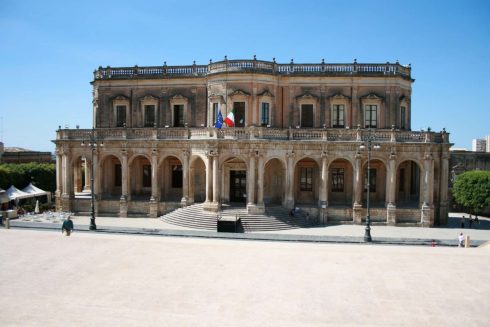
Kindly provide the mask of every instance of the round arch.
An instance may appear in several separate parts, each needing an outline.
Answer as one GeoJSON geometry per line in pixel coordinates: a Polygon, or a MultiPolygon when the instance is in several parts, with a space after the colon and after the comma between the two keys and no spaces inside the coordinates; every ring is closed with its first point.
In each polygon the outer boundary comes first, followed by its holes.
{"type": "Polygon", "coordinates": [[[397,165],[396,176],[396,203],[398,208],[420,208],[421,204],[422,184],[422,168],[416,160],[407,159],[402,161],[397,165]]]}
{"type": "Polygon", "coordinates": [[[353,186],[354,175],[352,162],[349,158],[337,157],[331,161],[328,166],[328,184],[327,188],[328,196],[328,206],[351,207],[354,201],[353,186]]]}
{"type": "Polygon", "coordinates": [[[285,197],[286,187],[285,183],[286,177],[286,163],[277,157],[268,158],[268,159],[264,166],[264,179],[263,183],[264,193],[264,203],[271,205],[279,205],[284,203],[285,197]]]}
{"type": "Polygon", "coordinates": [[[294,171],[294,176],[293,191],[295,203],[302,205],[317,205],[319,196],[320,165],[319,165],[318,161],[310,157],[304,157],[296,161],[294,171]]]}

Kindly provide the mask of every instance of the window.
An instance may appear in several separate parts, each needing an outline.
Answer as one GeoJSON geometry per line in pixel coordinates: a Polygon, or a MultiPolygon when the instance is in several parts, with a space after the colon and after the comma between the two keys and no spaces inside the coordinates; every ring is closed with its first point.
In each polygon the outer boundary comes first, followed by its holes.
{"type": "Polygon", "coordinates": [[[122,185],[122,169],[120,164],[115,164],[114,169],[114,186],[117,187],[121,187],[122,185]]]}
{"type": "Polygon", "coordinates": [[[404,106],[403,105],[400,109],[400,128],[402,129],[406,129],[406,107],[404,106]]]}
{"type": "Polygon", "coordinates": [[[337,128],[344,128],[345,124],[344,123],[344,105],[333,105],[332,112],[332,127],[337,128]]]}
{"type": "Polygon", "coordinates": [[[234,121],[235,127],[245,127],[245,102],[233,102],[234,121]]]}
{"type": "Polygon", "coordinates": [[[182,165],[172,165],[171,170],[172,168],[172,176],[171,178],[172,188],[182,188],[183,184],[183,176],[182,165]]]}
{"type": "Polygon", "coordinates": [[[145,105],[144,108],[144,120],[145,118],[144,126],[147,127],[154,127],[155,125],[155,105],[145,105]]]}
{"type": "Polygon", "coordinates": [[[212,108],[213,120],[212,124],[214,125],[217,121],[218,117],[219,104],[217,103],[212,103],[212,108]]]}
{"type": "Polygon", "coordinates": [[[126,106],[122,105],[117,105],[116,108],[116,127],[125,127],[126,125],[126,106]]]}
{"type": "Polygon", "coordinates": [[[261,124],[262,126],[266,126],[269,125],[269,106],[270,104],[266,102],[263,102],[261,105],[261,124]]]}
{"type": "Polygon", "coordinates": [[[312,191],[312,176],[313,168],[309,167],[302,167],[301,170],[300,175],[301,173],[300,180],[300,190],[303,191],[312,191]]]}
{"type": "Polygon", "coordinates": [[[184,105],[174,105],[174,127],[184,127],[184,105]]]}
{"type": "Polygon", "coordinates": [[[377,105],[366,105],[365,108],[365,128],[377,128],[377,105]]]}
{"type": "MultiPolygon", "coordinates": [[[[369,185],[369,191],[372,192],[376,192],[376,169],[370,168],[369,171],[369,180],[370,178],[369,185]]],[[[368,173],[366,170],[365,177],[364,191],[367,192],[368,180],[368,173]]]]}
{"type": "Polygon", "coordinates": [[[143,165],[143,187],[151,187],[151,165],[143,165]]]}
{"type": "Polygon", "coordinates": [[[332,192],[344,192],[344,168],[332,168],[332,183],[331,188],[332,192]]]}
{"type": "Polygon", "coordinates": [[[313,104],[303,104],[301,107],[301,127],[307,127],[305,128],[313,127],[313,104]]]}

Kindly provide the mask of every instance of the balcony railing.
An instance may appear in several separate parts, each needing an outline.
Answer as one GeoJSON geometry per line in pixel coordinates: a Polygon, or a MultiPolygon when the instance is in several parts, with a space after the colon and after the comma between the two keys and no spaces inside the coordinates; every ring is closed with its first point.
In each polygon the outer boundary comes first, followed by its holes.
{"type": "MultiPolygon", "coordinates": [[[[207,140],[213,139],[234,140],[273,140],[280,141],[284,140],[293,141],[315,141],[338,142],[362,142],[368,139],[370,132],[366,129],[315,129],[289,128],[283,129],[251,126],[243,128],[225,128],[221,129],[209,128],[100,128],[95,130],[95,137],[99,140],[113,141],[126,140],[207,140]]],[[[372,129],[371,134],[372,140],[379,143],[449,143],[449,134],[444,131],[440,132],[422,131],[404,131],[391,129],[372,129]]],[[[59,129],[57,133],[57,141],[82,141],[90,139],[91,129],[59,129]]]]}
{"type": "Polygon", "coordinates": [[[94,80],[117,79],[132,79],[139,78],[143,79],[154,78],[204,77],[209,75],[223,73],[251,73],[249,72],[277,75],[313,75],[340,76],[345,75],[350,76],[354,75],[363,76],[399,76],[409,79],[411,78],[411,69],[410,65],[404,66],[397,63],[358,63],[355,61],[351,63],[338,64],[321,62],[322,63],[297,64],[292,62],[288,64],[279,64],[275,62],[263,61],[262,60],[226,60],[205,65],[198,65],[194,64],[185,66],[168,66],[165,64],[161,66],[140,67],[136,66],[132,67],[99,67],[94,73],[94,80]]]}

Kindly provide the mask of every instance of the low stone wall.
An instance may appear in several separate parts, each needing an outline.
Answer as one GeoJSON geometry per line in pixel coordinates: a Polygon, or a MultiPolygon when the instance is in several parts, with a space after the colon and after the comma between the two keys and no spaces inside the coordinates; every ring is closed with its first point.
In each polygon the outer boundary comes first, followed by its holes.
{"type": "Polygon", "coordinates": [[[416,208],[397,208],[396,211],[396,223],[420,223],[421,221],[421,213],[420,209],[416,208]]]}
{"type": "Polygon", "coordinates": [[[336,223],[349,222],[353,222],[353,217],[352,208],[345,207],[345,208],[328,207],[327,210],[327,221],[330,222],[336,223]]]}
{"type": "Polygon", "coordinates": [[[97,215],[99,215],[104,216],[102,215],[111,216],[119,216],[119,200],[99,200],[97,204],[97,215]]]}
{"type": "MultiPolygon", "coordinates": [[[[386,208],[370,208],[370,214],[371,222],[374,223],[387,223],[387,215],[386,208]]],[[[365,223],[367,214],[367,209],[363,207],[362,214],[362,222],[365,223]]]]}

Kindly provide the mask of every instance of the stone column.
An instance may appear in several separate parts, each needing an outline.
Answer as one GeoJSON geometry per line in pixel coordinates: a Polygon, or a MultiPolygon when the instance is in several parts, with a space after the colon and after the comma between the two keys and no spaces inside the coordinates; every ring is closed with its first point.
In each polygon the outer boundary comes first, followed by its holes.
{"type": "Polygon", "coordinates": [[[289,152],[291,153],[286,154],[287,158],[287,166],[286,187],[286,199],[285,204],[286,208],[291,209],[294,207],[294,197],[293,193],[294,187],[294,165],[293,167],[294,159],[294,151],[289,152]]]}
{"type": "Polygon", "coordinates": [[[196,184],[195,177],[195,169],[192,167],[189,168],[188,188],[189,186],[188,197],[188,204],[193,204],[195,201],[194,195],[195,193],[195,182],[196,184]]]}
{"type": "Polygon", "coordinates": [[[354,196],[353,215],[353,219],[355,224],[362,224],[362,191],[363,193],[362,184],[362,165],[361,156],[358,152],[355,157],[354,176],[354,182],[353,189],[354,196]]]}
{"type": "Polygon", "coordinates": [[[438,221],[439,224],[442,225],[447,223],[449,207],[448,209],[448,190],[449,168],[449,152],[443,152],[441,160],[442,160],[442,164],[440,180],[440,205],[438,221]]]}
{"type": "Polygon", "coordinates": [[[219,190],[219,178],[218,155],[216,152],[213,159],[213,187],[212,185],[213,191],[213,203],[217,204],[218,202],[219,204],[219,195],[220,197],[219,190]]]}
{"type": "Polygon", "coordinates": [[[319,192],[320,222],[322,225],[326,225],[328,222],[328,216],[327,212],[328,202],[328,189],[329,181],[328,166],[327,153],[323,152],[322,154],[320,188],[319,192]]]}
{"type": "Polygon", "coordinates": [[[421,222],[423,227],[429,227],[433,225],[433,179],[434,175],[433,168],[433,161],[432,154],[426,154],[424,160],[424,196],[421,215],[421,222]]]}
{"type": "Polygon", "coordinates": [[[391,154],[389,158],[388,168],[387,181],[386,186],[387,184],[387,196],[386,200],[387,204],[387,223],[390,225],[394,225],[396,222],[396,206],[395,202],[396,192],[396,154],[391,154]]]}
{"type": "Polygon", "coordinates": [[[184,207],[188,205],[189,197],[189,152],[185,149],[182,154],[183,162],[182,161],[183,177],[183,196],[181,200],[181,205],[184,207]]]}
{"type": "Polygon", "coordinates": [[[248,212],[253,211],[253,206],[255,206],[255,166],[256,156],[255,151],[251,151],[250,154],[249,171],[247,175],[248,186],[247,195],[247,208],[248,212]]]}
{"type": "Polygon", "coordinates": [[[63,171],[62,167],[63,167],[62,157],[61,153],[62,153],[61,149],[57,149],[56,152],[56,184],[57,188],[55,192],[56,209],[58,210],[62,210],[62,200],[61,196],[63,191],[63,181],[62,174],[63,176],[63,171]]]}
{"type": "Polygon", "coordinates": [[[260,207],[264,207],[264,158],[262,154],[260,154],[258,158],[258,176],[257,187],[258,191],[257,200],[257,205],[260,207]]]}
{"type": "Polygon", "coordinates": [[[91,170],[91,168],[89,165],[89,162],[87,158],[85,156],[84,161],[84,165],[85,177],[83,191],[90,191],[91,170]]]}
{"type": "Polygon", "coordinates": [[[320,179],[319,188],[320,186],[319,193],[319,206],[322,207],[327,205],[327,182],[328,178],[327,161],[327,157],[325,152],[323,152],[321,156],[321,168],[320,179]]]}
{"type": "Polygon", "coordinates": [[[127,152],[124,148],[121,152],[122,157],[121,168],[121,176],[122,174],[121,183],[121,194],[120,201],[119,216],[122,217],[127,217],[128,209],[128,159],[127,152]]]}
{"type": "Polygon", "coordinates": [[[352,124],[351,128],[356,126],[361,125],[360,112],[360,106],[359,99],[357,94],[358,90],[357,91],[357,86],[353,86],[352,89],[351,105],[352,109],[352,124]]]}
{"type": "Polygon", "coordinates": [[[158,162],[158,153],[156,149],[153,149],[151,155],[151,189],[150,206],[149,217],[152,218],[156,218],[158,215],[158,203],[157,199],[158,195],[157,196],[158,188],[157,168],[158,162]]]}
{"type": "Polygon", "coordinates": [[[212,154],[207,154],[206,176],[206,200],[205,202],[209,203],[212,201],[211,178],[212,180],[212,163],[213,159],[212,154]]]}

